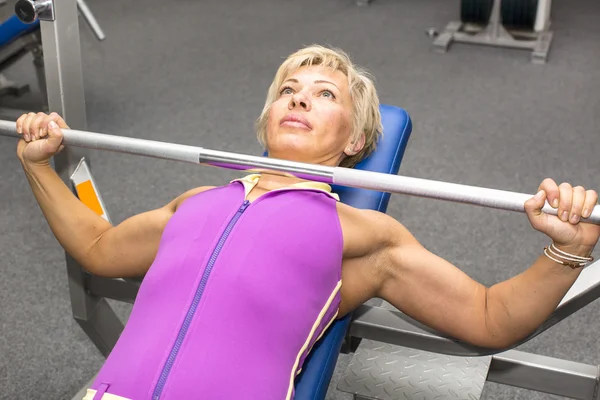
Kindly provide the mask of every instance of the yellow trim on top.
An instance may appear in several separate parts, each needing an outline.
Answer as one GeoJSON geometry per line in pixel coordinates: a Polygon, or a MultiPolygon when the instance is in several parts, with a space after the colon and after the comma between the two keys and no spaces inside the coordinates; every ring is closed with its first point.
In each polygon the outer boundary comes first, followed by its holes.
{"type": "MultiPolygon", "coordinates": [[[[273,190],[272,191],[282,190],[299,189],[311,189],[320,190],[328,194],[332,197],[338,201],[340,200],[338,195],[332,192],[331,186],[325,183],[321,182],[309,181],[303,182],[298,182],[282,188],[273,190]]],[[[251,190],[257,185],[261,175],[259,174],[251,174],[241,178],[235,179],[230,182],[240,181],[244,185],[245,191],[245,197],[247,197],[251,190]]]]}
{"type": "Polygon", "coordinates": [[[340,280],[335,287],[326,303],[322,309],[314,323],[310,332],[304,344],[297,355],[296,360],[290,374],[290,381],[286,398],[286,400],[290,400],[293,392],[295,373],[298,367],[300,360],[302,354],[308,347],[319,325],[341,287],[342,282],[340,280]]]}

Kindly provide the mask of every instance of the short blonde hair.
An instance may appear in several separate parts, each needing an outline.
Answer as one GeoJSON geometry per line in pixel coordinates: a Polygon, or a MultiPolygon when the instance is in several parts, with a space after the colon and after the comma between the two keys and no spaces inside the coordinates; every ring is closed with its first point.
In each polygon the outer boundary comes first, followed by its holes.
{"type": "Polygon", "coordinates": [[[264,108],[256,122],[256,127],[258,139],[262,146],[267,148],[267,128],[270,109],[279,96],[279,88],[286,79],[299,68],[305,66],[321,66],[340,71],[348,77],[348,83],[353,108],[352,139],[357,140],[362,132],[365,136],[365,144],[361,151],[355,155],[344,158],[339,165],[343,167],[353,167],[375,150],[379,138],[382,134],[381,116],[379,108],[379,100],[372,77],[366,70],[353,64],[349,56],[342,50],[335,48],[329,48],[319,45],[312,45],[301,49],[289,56],[278,69],[273,81],[269,88],[264,108]]]}

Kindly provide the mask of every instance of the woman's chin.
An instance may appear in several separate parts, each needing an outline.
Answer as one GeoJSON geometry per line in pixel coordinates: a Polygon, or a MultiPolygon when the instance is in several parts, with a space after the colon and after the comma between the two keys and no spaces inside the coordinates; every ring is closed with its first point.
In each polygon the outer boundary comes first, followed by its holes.
{"type": "Polygon", "coordinates": [[[294,161],[304,161],[308,159],[311,153],[311,149],[306,146],[300,146],[296,144],[289,144],[285,145],[281,145],[270,147],[269,151],[269,155],[272,157],[294,161]]]}
{"type": "Polygon", "coordinates": [[[272,143],[271,147],[275,150],[285,152],[299,152],[306,153],[312,151],[314,148],[314,144],[309,137],[302,137],[299,135],[286,135],[285,139],[280,137],[277,141],[271,142],[272,143]]]}

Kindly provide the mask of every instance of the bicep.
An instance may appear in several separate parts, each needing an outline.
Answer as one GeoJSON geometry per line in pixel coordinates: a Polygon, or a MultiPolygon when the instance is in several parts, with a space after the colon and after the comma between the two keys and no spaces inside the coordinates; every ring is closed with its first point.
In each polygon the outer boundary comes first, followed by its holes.
{"type": "Polygon", "coordinates": [[[207,187],[200,187],[191,190],[178,197],[165,206],[157,209],[136,215],[127,219],[118,225],[109,229],[97,238],[89,253],[89,271],[97,275],[108,277],[139,277],[144,275],[148,270],[156,257],[163,231],[171,217],[184,200],[209,188],[207,187]]]}
{"type": "Polygon", "coordinates": [[[158,209],[139,214],[129,218],[118,225],[109,229],[98,238],[89,252],[90,265],[88,269],[91,273],[102,276],[114,278],[119,277],[139,277],[144,275],[150,267],[157,253],[160,240],[163,231],[172,213],[168,207],[158,209]]]}
{"type": "Polygon", "coordinates": [[[386,250],[387,255],[382,257],[386,274],[380,286],[378,295],[406,314],[430,327],[460,340],[475,344],[485,340],[486,333],[485,324],[486,288],[474,280],[454,265],[429,251],[420,244],[406,231],[402,242],[386,250]]]}

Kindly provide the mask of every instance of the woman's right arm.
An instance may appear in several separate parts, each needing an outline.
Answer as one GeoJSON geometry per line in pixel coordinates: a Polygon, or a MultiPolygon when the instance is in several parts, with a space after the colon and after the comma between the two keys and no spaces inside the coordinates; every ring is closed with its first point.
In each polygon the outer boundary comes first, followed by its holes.
{"type": "Polygon", "coordinates": [[[17,153],[36,199],[52,231],[62,247],[90,273],[108,277],[129,277],[142,276],[148,270],[156,255],[163,230],[179,204],[188,197],[206,189],[198,188],[185,193],[163,207],[131,217],[114,227],[81,202],[66,185],[49,164],[49,159],[62,149],[62,133],[60,128],[68,128],[60,116],[53,114],[48,115],[40,113],[24,115],[17,122],[17,131],[25,138],[19,141],[17,153]],[[51,121],[56,124],[52,129],[51,121]]]}

